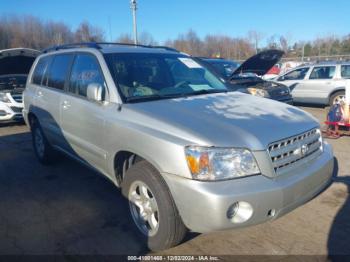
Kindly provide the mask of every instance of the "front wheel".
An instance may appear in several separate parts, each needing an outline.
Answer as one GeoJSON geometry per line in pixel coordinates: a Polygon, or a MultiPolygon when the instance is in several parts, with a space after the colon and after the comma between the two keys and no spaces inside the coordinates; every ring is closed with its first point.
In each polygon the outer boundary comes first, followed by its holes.
{"type": "Polygon", "coordinates": [[[183,223],[167,186],[165,182],[157,170],[151,165],[144,161],[138,162],[128,170],[122,185],[122,192],[124,196],[128,200],[131,217],[135,224],[140,234],[147,242],[149,250],[157,251],[167,249],[180,243],[183,239],[187,230],[183,223]]]}

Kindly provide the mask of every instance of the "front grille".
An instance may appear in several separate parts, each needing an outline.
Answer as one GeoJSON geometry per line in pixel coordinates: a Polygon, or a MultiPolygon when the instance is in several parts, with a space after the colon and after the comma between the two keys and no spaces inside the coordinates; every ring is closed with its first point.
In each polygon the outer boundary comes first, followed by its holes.
{"type": "Polygon", "coordinates": [[[289,92],[288,89],[277,88],[273,88],[275,89],[269,90],[269,92],[270,96],[274,97],[285,96],[289,96],[289,92]]]}
{"type": "Polygon", "coordinates": [[[23,100],[21,93],[20,95],[12,95],[12,98],[18,103],[22,103],[22,99],[23,100]]]}
{"type": "Polygon", "coordinates": [[[16,113],[22,113],[23,108],[17,107],[11,107],[12,110],[16,113]]]}
{"type": "Polygon", "coordinates": [[[274,170],[277,175],[289,171],[289,170],[306,162],[309,161],[319,155],[322,151],[322,142],[321,133],[319,129],[313,129],[306,132],[286,139],[275,142],[269,145],[269,152],[274,170]]]}

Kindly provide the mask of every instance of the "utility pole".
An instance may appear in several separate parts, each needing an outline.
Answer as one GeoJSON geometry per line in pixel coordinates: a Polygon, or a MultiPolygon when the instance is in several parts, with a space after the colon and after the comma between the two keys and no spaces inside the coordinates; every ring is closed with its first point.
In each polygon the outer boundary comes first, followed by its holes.
{"type": "Polygon", "coordinates": [[[136,16],[137,4],[137,0],[130,0],[132,12],[133,14],[133,27],[134,39],[134,43],[136,46],[138,42],[137,35],[137,29],[136,16]]]}
{"type": "Polygon", "coordinates": [[[305,43],[303,43],[302,50],[302,62],[304,62],[305,48],[305,43]]]}

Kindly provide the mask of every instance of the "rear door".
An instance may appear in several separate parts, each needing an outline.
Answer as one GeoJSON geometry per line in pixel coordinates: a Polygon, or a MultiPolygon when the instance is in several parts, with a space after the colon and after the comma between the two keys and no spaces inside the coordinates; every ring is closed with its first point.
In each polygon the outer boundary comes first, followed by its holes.
{"type": "Polygon", "coordinates": [[[336,66],[314,66],[307,80],[306,78],[303,88],[304,92],[305,102],[316,103],[327,103],[329,95],[336,86],[336,81],[333,80],[335,76],[336,66]]]}
{"type": "Polygon", "coordinates": [[[52,144],[56,145],[60,145],[64,140],[61,127],[60,104],[61,95],[64,91],[65,82],[72,62],[73,55],[69,54],[61,54],[47,57],[47,65],[43,69],[43,75],[42,80],[39,75],[37,79],[34,71],[33,81],[39,85],[39,81],[41,85],[37,88],[36,95],[35,111],[45,134],[52,144]]]}
{"type": "Polygon", "coordinates": [[[87,53],[77,53],[74,60],[71,71],[66,93],[62,97],[60,108],[61,109],[62,125],[64,132],[64,136],[67,142],[65,149],[71,154],[82,159],[92,166],[102,169],[105,167],[107,155],[106,151],[104,150],[106,142],[104,138],[104,117],[106,109],[105,102],[98,102],[87,100],[87,87],[91,84],[99,84],[104,88],[104,97],[107,91],[105,80],[97,59],[94,55],[87,53]]]}

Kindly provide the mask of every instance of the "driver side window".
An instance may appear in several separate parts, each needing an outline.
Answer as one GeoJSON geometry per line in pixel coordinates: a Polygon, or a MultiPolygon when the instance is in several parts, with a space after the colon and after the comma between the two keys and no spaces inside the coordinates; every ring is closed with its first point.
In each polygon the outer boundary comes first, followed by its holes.
{"type": "Polygon", "coordinates": [[[77,54],[75,58],[71,73],[69,84],[69,92],[76,94],[83,97],[87,97],[87,87],[91,84],[96,84],[100,85],[103,89],[103,98],[105,93],[105,82],[97,60],[92,55],[86,54],[77,54]]]}
{"type": "Polygon", "coordinates": [[[305,77],[309,69],[308,67],[306,68],[300,68],[292,71],[284,75],[281,80],[303,80],[305,77]]]}

